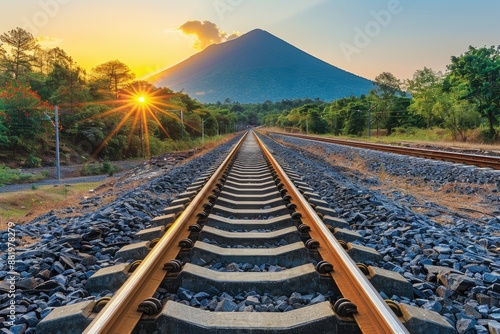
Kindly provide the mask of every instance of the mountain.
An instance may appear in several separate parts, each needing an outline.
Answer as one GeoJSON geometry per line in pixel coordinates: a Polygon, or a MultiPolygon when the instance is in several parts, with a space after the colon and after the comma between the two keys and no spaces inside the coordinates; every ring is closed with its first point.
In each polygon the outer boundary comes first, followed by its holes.
{"type": "Polygon", "coordinates": [[[251,103],[262,102],[266,100],[279,101],[283,99],[306,98],[319,98],[327,101],[354,95],[358,96],[368,92],[372,87],[372,82],[366,79],[340,69],[317,58],[301,50],[263,30],[255,29],[233,40],[210,46],[180,63],[151,77],[146,79],[157,86],[168,87],[176,91],[182,90],[202,102],[210,102],[223,101],[227,98],[242,103],[251,103]]]}

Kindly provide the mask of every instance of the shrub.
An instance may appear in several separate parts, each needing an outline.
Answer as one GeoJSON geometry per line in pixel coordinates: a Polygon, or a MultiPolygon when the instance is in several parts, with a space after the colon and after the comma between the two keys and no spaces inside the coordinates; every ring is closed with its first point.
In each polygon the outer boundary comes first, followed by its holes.
{"type": "Polygon", "coordinates": [[[35,156],[36,155],[30,154],[28,158],[28,163],[27,161],[26,167],[32,168],[35,167],[41,167],[42,159],[35,156]]]}
{"type": "Polygon", "coordinates": [[[22,173],[16,169],[12,169],[3,165],[0,165],[0,186],[8,184],[24,183],[28,182],[32,182],[44,179],[47,175],[43,173],[34,174],[22,173]]]}
{"type": "Polygon", "coordinates": [[[106,160],[102,164],[98,163],[90,163],[84,164],[83,168],[80,170],[80,174],[83,176],[99,175],[103,174],[107,174],[110,176],[114,175],[113,174],[117,169],[112,165],[110,161],[106,160]]]}

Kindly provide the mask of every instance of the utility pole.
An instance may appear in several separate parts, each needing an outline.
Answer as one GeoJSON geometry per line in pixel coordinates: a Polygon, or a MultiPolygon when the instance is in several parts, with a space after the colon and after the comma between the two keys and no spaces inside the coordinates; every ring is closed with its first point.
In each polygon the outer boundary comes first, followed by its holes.
{"type": "Polygon", "coordinates": [[[370,115],[371,107],[370,109],[370,104],[368,101],[368,122],[367,126],[368,132],[368,138],[370,138],[370,130],[371,132],[370,126],[371,120],[370,115]]]}
{"type": "Polygon", "coordinates": [[[201,118],[202,132],[202,145],[204,145],[204,124],[206,120],[207,119],[201,118]]]}
{"type": "Polygon", "coordinates": [[[180,112],[181,128],[181,139],[183,139],[184,125],[183,116],[183,112],[181,108],[180,112]]]}
{"type": "Polygon", "coordinates": [[[145,151],[144,138],[144,134],[143,123],[141,119],[140,126],[140,131],[141,149],[141,157],[144,158],[145,158],[145,151]]]}
{"type": "Polygon", "coordinates": [[[59,145],[59,136],[58,107],[54,105],[55,119],[53,122],[51,118],[45,111],[44,113],[45,115],[52,124],[54,126],[56,138],[56,176],[60,181],[61,176],[60,170],[60,166],[59,145]]]}
{"type": "Polygon", "coordinates": [[[59,146],[59,130],[58,111],[58,107],[56,106],[54,106],[55,116],[55,123],[56,143],[56,175],[58,180],[60,180],[61,177],[60,172],[60,165],[59,146]]]}

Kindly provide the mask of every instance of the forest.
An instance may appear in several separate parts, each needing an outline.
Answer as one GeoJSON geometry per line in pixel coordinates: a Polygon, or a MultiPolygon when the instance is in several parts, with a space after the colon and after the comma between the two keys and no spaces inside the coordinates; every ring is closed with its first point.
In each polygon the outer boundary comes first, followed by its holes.
{"type": "Polygon", "coordinates": [[[333,101],[322,101],[314,97],[294,100],[270,101],[254,104],[240,104],[235,96],[212,104],[203,104],[183,92],[175,92],[167,87],[156,87],[145,81],[139,80],[126,64],[118,60],[111,60],[88,70],[81,68],[73,58],[60,48],[42,48],[32,34],[20,28],[0,34],[0,162],[16,166],[33,167],[54,164],[55,112],[57,106],[58,130],[61,140],[61,160],[62,164],[81,163],[88,159],[115,160],[155,156],[173,150],[198,146],[206,138],[242,130],[248,126],[261,125],[311,133],[350,136],[390,136],[420,129],[444,129],[451,140],[466,141],[472,139],[487,143],[497,142],[500,111],[500,49],[496,47],[471,47],[462,54],[452,57],[445,74],[426,67],[416,71],[411,79],[402,81],[389,72],[381,72],[373,82],[373,89],[361,96],[352,96],[333,101]]]}

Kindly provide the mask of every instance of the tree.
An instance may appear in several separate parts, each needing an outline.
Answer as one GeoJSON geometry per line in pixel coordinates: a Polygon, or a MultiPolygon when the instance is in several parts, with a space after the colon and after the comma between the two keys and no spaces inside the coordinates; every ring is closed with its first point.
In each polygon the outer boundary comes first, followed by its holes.
{"type": "Polygon", "coordinates": [[[447,93],[442,92],[436,95],[436,102],[432,108],[432,112],[440,117],[443,121],[443,125],[452,132],[454,140],[459,136],[464,143],[467,139],[467,130],[471,129],[478,126],[480,122],[480,115],[477,111],[477,105],[466,100],[459,98],[464,94],[459,90],[464,88],[462,87],[458,86],[453,88],[447,93]]]}
{"type": "Polygon", "coordinates": [[[3,115],[0,111],[0,143],[8,143],[7,131],[8,131],[7,127],[4,124],[5,121],[2,116],[3,115]]]}
{"type": "Polygon", "coordinates": [[[35,149],[30,147],[33,144],[37,145],[40,141],[40,136],[48,131],[47,122],[42,121],[46,118],[45,113],[51,112],[51,109],[47,102],[42,102],[40,98],[36,93],[32,91],[28,85],[15,81],[5,85],[4,89],[0,94],[0,106],[3,111],[2,117],[4,125],[7,129],[8,141],[12,144],[14,153],[19,143],[23,145],[30,151],[34,152],[35,149]]]}
{"type": "Polygon", "coordinates": [[[117,60],[113,60],[100,65],[92,69],[92,71],[99,86],[108,92],[114,99],[118,99],[118,93],[121,88],[135,78],[135,75],[130,69],[127,65],[117,60]]]}
{"type": "Polygon", "coordinates": [[[401,85],[402,85],[401,81],[395,77],[392,73],[387,72],[383,72],[376,77],[374,82],[375,88],[369,92],[372,99],[376,100],[377,108],[379,111],[381,120],[387,130],[387,135],[391,135],[394,127],[398,122],[397,118],[399,110],[395,109],[394,101],[399,97],[403,97],[406,95],[402,89],[401,85]]]}
{"type": "Polygon", "coordinates": [[[416,71],[413,76],[413,79],[408,80],[408,90],[412,97],[412,102],[408,110],[424,118],[426,122],[427,128],[429,128],[433,125],[433,121],[439,116],[433,110],[434,106],[437,102],[439,97],[442,93],[441,89],[444,78],[441,72],[434,72],[431,68],[424,67],[424,69],[416,71]]]}
{"type": "Polygon", "coordinates": [[[47,49],[41,48],[39,47],[35,49],[33,60],[33,67],[37,68],[39,73],[46,75],[53,71],[56,65],[67,68],[75,65],[75,63],[71,56],[70,56],[63,50],[58,47],[47,49]]]}
{"type": "Polygon", "coordinates": [[[0,65],[5,71],[11,73],[16,80],[24,73],[30,71],[33,58],[33,53],[37,47],[37,43],[36,40],[31,33],[21,28],[17,28],[1,35],[0,36],[0,41],[6,44],[10,50],[10,54],[5,51],[0,52],[0,65]]]}
{"type": "Polygon", "coordinates": [[[463,92],[461,98],[472,102],[476,104],[478,112],[489,121],[489,136],[491,141],[495,141],[497,134],[494,127],[497,121],[497,118],[500,113],[500,47],[488,47],[477,48],[470,46],[468,51],[459,56],[453,56],[451,59],[452,63],[448,67],[450,73],[445,82],[445,89],[450,91],[453,86],[461,86],[460,91],[463,92]]]}
{"type": "Polygon", "coordinates": [[[354,135],[358,136],[362,135],[366,127],[366,110],[368,109],[368,105],[363,101],[356,99],[354,99],[346,105],[344,108],[346,115],[346,120],[344,124],[343,133],[346,135],[354,135]]]}
{"type": "Polygon", "coordinates": [[[68,104],[68,111],[73,111],[73,106],[75,103],[85,101],[87,97],[84,79],[83,80],[84,70],[72,62],[69,65],[56,63],[46,79],[46,87],[49,91],[50,94],[49,99],[52,104],[68,104]]]}

